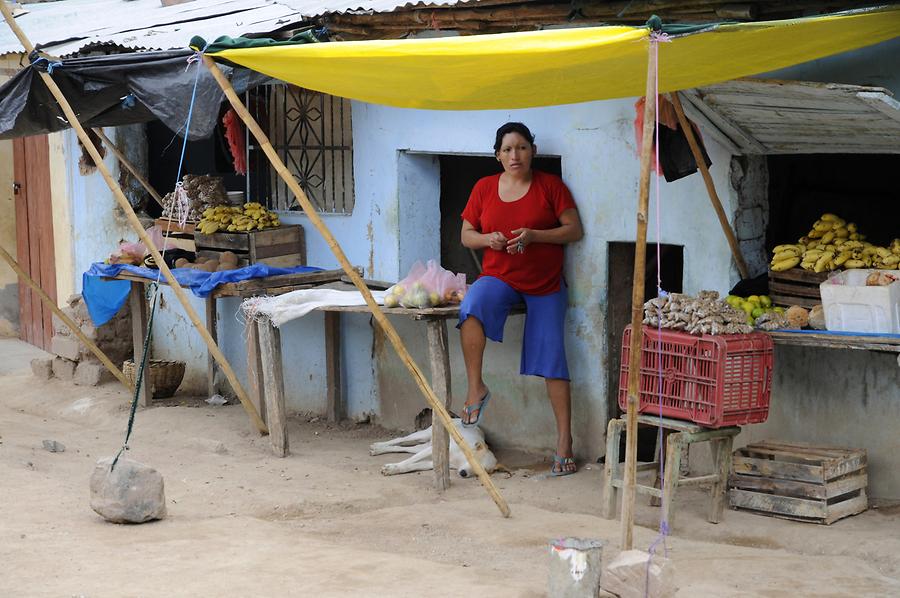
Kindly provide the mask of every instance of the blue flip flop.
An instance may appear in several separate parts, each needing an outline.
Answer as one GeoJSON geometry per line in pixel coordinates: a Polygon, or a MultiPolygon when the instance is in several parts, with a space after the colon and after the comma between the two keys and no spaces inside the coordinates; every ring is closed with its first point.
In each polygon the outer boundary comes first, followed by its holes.
{"type": "Polygon", "coordinates": [[[478,426],[481,420],[486,407],[491,397],[491,392],[488,390],[480,401],[474,405],[464,405],[463,412],[466,420],[470,420],[472,411],[478,410],[478,414],[474,422],[467,423],[464,419],[462,422],[463,427],[468,428],[472,428],[478,426]]]}
{"type": "Polygon", "coordinates": [[[558,455],[554,455],[553,465],[551,467],[550,475],[554,477],[560,477],[576,473],[577,469],[575,462],[574,457],[562,457],[558,455]],[[573,469],[566,469],[571,465],[573,469]]]}

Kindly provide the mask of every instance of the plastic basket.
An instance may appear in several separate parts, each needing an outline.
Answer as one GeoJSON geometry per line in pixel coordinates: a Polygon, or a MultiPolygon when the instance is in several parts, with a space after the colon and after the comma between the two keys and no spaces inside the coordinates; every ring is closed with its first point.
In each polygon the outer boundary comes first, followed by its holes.
{"type": "MultiPolygon", "coordinates": [[[[643,330],[640,379],[639,413],[655,414],[660,413],[660,396],[663,417],[688,420],[709,428],[764,422],[768,416],[774,360],[773,341],[765,332],[742,335],[712,335],[694,336],[680,331],[658,330],[644,326],[643,330]]],[[[623,335],[619,391],[619,405],[624,411],[627,407],[627,391],[631,330],[629,325],[623,335]]]]}

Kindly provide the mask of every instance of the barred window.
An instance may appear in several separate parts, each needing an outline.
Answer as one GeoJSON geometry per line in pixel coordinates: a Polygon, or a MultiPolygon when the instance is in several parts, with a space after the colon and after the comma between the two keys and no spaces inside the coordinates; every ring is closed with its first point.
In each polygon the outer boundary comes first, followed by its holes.
{"type": "MultiPolygon", "coordinates": [[[[349,100],[285,84],[265,86],[265,91],[270,139],[274,148],[303,189],[317,210],[324,213],[352,214],[354,201],[351,107],[349,100]]],[[[269,208],[279,210],[300,210],[292,194],[274,169],[269,169],[269,208]]]]}

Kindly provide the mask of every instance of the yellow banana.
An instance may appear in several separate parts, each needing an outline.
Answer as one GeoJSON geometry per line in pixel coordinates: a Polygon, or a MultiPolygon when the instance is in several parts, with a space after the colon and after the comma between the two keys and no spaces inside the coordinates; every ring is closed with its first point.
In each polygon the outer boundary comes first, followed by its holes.
{"type": "Polygon", "coordinates": [[[813,268],[815,272],[819,273],[824,271],[828,264],[830,260],[832,260],[834,256],[834,252],[825,252],[816,262],[813,268]]]}
{"type": "Polygon", "coordinates": [[[834,260],[834,266],[840,266],[852,257],[852,253],[848,251],[844,251],[839,254],[834,260]]]}
{"type": "Polygon", "coordinates": [[[833,225],[829,222],[824,222],[820,220],[813,224],[813,228],[815,231],[823,233],[831,230],[833,225]]]}
{"type": "Polygon", "coordinates": [[[792,268],[796,266],[800,263],[800,257],[795,256],[773,263],[771,267],[772,271],[778,272],[787,270],[792,268]]]}
{"type": "Polygon", "coordinates": [[[839,219],[840,218],[836,215],[831,213],[826,213],[821,215],[820,220],[823,221],[834,221],[839,219]]]}
{"type": "Polygon", "coordinates": [[[823,235],[821,239],[821,243],[825,244],[829,244],[835,237],[835,233],[832,231],[828,231],[823,235]]]}
{"type": "Polygon", "coordinates": [[[865,261],[857,259],[851,259],[845,261],[843,265],[846,269],[851,269],[864,268],[866,265],[865,261]]]}

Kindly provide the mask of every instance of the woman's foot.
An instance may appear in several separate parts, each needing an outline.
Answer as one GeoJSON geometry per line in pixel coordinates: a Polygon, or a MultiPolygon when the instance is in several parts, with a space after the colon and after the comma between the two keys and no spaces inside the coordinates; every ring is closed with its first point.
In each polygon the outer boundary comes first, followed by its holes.
{"type": "Polygon", "coordinates": [[[573,457],[562,457],[558,455],[554,455],[553,463],[551,467],[550,474],[555,477],[559,477],[574,474],[577,470],[577,466],[573,457]]]}
{"type": "Polygon", "coordinates": [[[485,386],[483,386],[478,396],[482,398],[473,400],[467,400],[461,416],[462,424],[466,427],[473,427],[479,424],[487,404],[491,396],[489,389],[485,386]]]}

